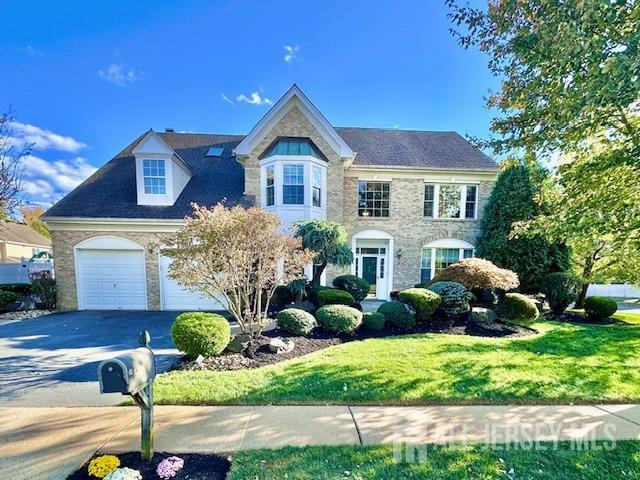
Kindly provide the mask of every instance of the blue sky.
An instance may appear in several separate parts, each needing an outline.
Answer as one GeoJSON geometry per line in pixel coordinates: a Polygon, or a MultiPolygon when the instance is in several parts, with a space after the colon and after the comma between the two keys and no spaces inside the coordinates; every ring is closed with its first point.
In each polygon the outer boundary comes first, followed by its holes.
{"type": "Polygon", "coordinates": [[[0,25],[0,109],[12,105],[20,123],[15,125],[17,141],[36,141],[36,148],[26,165],[25,195],[30,202],[46,204],[55,201],[146,129],[171,127],[181,131],[245,134],[290,85],[295,81],[334,125],[458,131],[463,134],[487,136],[491,115],[484,107],[483,97],[498,85],[486,68],[486,58],[477,52],[462,50],[448,31],[450,26],[443,1],[289,1],[267,2],[220,1],[140,1],[130,2],[109,1],[97,2],[5,1],[0,25]]]}

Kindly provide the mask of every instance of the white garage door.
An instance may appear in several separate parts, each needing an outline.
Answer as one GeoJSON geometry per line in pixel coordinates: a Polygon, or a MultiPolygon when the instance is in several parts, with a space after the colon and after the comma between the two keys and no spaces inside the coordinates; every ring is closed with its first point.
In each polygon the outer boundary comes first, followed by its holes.
{"type": "Polygon", "coordinates": [[[174,280],[170,279],[168,276],[171,259],[164,256],[160,256],[160,275],[162,302],[162,310],[225,310],[224,306],[215,301],[196,292],[189,291],[181,286],[174,280]]]}
{"type": "Polygon", "coordinates": [[[102,310],[121,309],[142,310],[147,309],[144,252],[135,250],[77,250],[77,261],[79,305],[81,309],[95,309],[102,310]]]}

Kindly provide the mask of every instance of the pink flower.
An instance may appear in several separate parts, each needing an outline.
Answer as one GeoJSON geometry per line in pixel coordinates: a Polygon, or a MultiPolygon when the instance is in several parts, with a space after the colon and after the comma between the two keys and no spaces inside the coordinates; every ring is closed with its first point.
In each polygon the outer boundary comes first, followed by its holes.
{"type": "Polygon", "coordinates": [[[175,456],[166,458],[159,463],[156,471],[158,475],[161,479],[169,479],[173,477],[183,468],[184,464],[184,460],[182,458],[175,456]]]}

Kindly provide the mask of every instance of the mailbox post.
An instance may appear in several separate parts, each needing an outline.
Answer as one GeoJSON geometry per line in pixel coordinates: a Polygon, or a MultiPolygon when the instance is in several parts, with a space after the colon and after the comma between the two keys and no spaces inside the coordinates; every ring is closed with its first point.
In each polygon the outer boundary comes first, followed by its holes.
{"type": "Polygon", "coordinates": [[[154,451],[153,401],[153,382],[156,374],[155,365],[155,357],[149,346],[151,338],[147,330],[140,332],[139,341],[140,346],[130,353],[102,361],[98,368],[98,377],[101,393],[118,393],[131,396],[141,409],[141,456],[143,460],[151,461],[154,451]]]}

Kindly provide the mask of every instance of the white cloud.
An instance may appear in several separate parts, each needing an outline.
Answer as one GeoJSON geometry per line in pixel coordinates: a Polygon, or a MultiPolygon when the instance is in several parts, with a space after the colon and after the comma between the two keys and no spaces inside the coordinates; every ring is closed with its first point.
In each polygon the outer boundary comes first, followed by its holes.
{"type": "Polygon", "coordinates": [[[33,155],[29,155],[23,159],[23,180],[22,184],[23,192],[28,196],[30,203],[43,204],[51,204],[60,199],[96,171],[96,167],[88,163],[86,159],[81,157],[65,160],[57,160],[49,161],[33,155]]]}
{"type": "Polygon", "coordinates": [[[11,121],[10,126],[13,133],[12,143],[16,148],[20,148],[28,144],[32,144],[32,147],[37,150],[56,150],[74,153],[88,146],[84,143],[79,141],[71,137],[57,134],[49,130],[29,124],[22,123],[17,121],[11,121]]]}
{"type": "Polygon", "coordinates": [[[267,97],[263,97],[257,92],[252,92],[249,98],[243,94],[238,95],[235,99],[239,102],[245,102],[249,104],[256,105],[270,105],[274,102],[267,97]]]}
{"type": "Polygon", "coordinates": [[[29,44],[24,48],[25,52],[33,56],[42,56],[44,55],[44,51],[38,49],[29,44]]]}
{"type": "Polygon", "coordinates": [[[232,100],[223,93],[221,93],[222,98],[223,100],[231,105],[235,105],[234,104],[233,100],[232,100]]]}
{"type": "Polygon", "coordinates": [[[285,62],[289,63],[294,60],[297,59],[297,53],[300,49],[301,48],[297,45],[293,46],[285,45],[282,47],[285,49],[286,53],[283,58],[285,62]]]}
{"type": "Polygon", "coordinates": [[[146,75],[142,72],[121,64],[114,63],[110,65],[104,70],[99,70],[98,73],[101,78],[120,87],[126,87],[131,84],[146,77],[146,75]]]}

